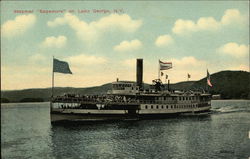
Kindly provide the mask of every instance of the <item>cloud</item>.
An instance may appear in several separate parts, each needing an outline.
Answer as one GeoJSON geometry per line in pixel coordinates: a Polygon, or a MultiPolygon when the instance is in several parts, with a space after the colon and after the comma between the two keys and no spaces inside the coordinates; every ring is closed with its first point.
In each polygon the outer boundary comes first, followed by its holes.
{"type": "Polygon", "coordinates": [[[234,67],[228,68],[231,70],[237,70],[250,71],[250,70],[249,66],[242,64],[241,65],[234,67]]]}
{"type": "Polygon", "coordinates": [[[65,58],[66,61],[70,63],[70,64],[74,66],[89,65],[103,64],[107,62],[107,59],[103,57],[94,56],[83,54],[78,54],[80,55],[72,56],[65,58]]]}
{"type": "Polygon", "coordinates": [[[233,42],[229,42],[231,43],[228,43],[224,45],[217,49],[217,52],[226,54],[231,55],[235,57],[242,57],[248,54],[249,54],[249,45],[240,44],[242,45],[233,42]]]}
{"type": "Polygon", "coordinates": [[[1,87],[2,89],[11,90],[23,89],[32,88],[43,88],[50,87],[51,85],[51,81],[48,77],[48,76],[51,72],[51,68],[46,65],[42,66],[38,65],[34,65],[33,63],[24,63],[26,64],[15,66],[17,65],[6,65],[1,68],[1,74],[5,77],[1,79],[1,87]]]}
{"type": "Polygon", "coordinates": [[[155,44],[156,46],[161,47],[167,46],[173,43],[174,42],[173,38],[169,35],[162,35],[160,36],[156,39],[155,44]]]}
{"type": "Polygon", "coordinates": [[[1,33],[3,37],[12,37],[20,35],[24,33],[34,25],[36,21],[36,16],[32,14],[27,14],[29,15],[24,15],[16,16],[14,20],[9,20],[4,23],[1,27],[1,33]]]}
{"type": "Polygon", "coordinates": [[[132,58],[134,59],[127,59],[123,61],[122,62],[123,65],[126,66],[130,67],[135,68],[136,62],[136,58],[132,58]]]}
{"type": "Polygon", "coordinates": [[[175,22],[173,29],[172,27],[172,32],[176,34],[187,34],[191,32],[203,31],[205,30],[209,31],[213,31],[217,30],[226,25],[238,23],[236,24],[242,24],[247,18],[247,17],[243,15],[236,9],[229,9],[227,10],[226,10],[220,21],[218,21],[212,17],[202,17],[200,18],[195,22],[191,20],[187,20],[179,19],[175,22]]]}
{"type": "Polygon", "coordinates": [[[178,19],[175,23],[173,28],[172,29],[173,33],[177,34],[181,34],[186,32],[189,31],[195,31],[195,26],[196,28],[195,24],[196,25],[193,21],[189,20],[178,19]]]}
{"type": "Polygon", "coordinates": [[[55,19],[52,21],[48,21],[47,24],[50,27],[56,27],[62,25],[69,25],[72,29],[76,31],[76,33],[80,39],[87,41],[89,41],[89,39],[94,40],[98,37],[101,33],[109,30],[110,31],[116,29],[126,32],[133,32],[137,30],[142,24],[142,20],[133,20],[129,15],[125,14],[120,14],[122,15],[116,14],[111,14],[96,21],[93,21],[88,23],[82,20],[81,20],[76,16],[69,13],[66,13],[63,17],[59,17],[55,19]]]}
{"type": "Polygon", "coordinates": [[[172,30],[175,34],[183,34],[190,32],[194,32],[202,30],[217,30],[220,26],[219,22],[218,22],[212,17],[201,17],[196,23],[190,20],[185,20],[179,19],[176,21],[174,26],[172,30]]]}
{"type": "Polygon", "coordinates": [[[142,21],[140,20],[132,20],[130,16],[126,14],[118,15],[120,14],[112,14],[106,17],[101,18],[99,21],[95,22],[91,22],[90,25],[92,27],[98,28],[100,30],[104,30],[108,29],[117,28],[121,29],[122,31],[129,32],[133,32],[137,30],[142,24],[142,21]]]}
{"type": "Polygon", "coordinates": [[[240,10],[234,9],[229,9],[227,10],[226,10],[222,18],[221,19],[221,23],[224,25],[232,24],[233,23],[239,23],[246,22],[244,21],[248,18],[244,16],[238,11],[240,10]]]}
{"type": "Polygon", "coordinates": [[[141,41],[140,41],[136,39],[135,40],[129,41],[124,41],[122,42],[118,45],[114,46],[113,50],[114,49],[116,51],[122,52],[127,51],[131,51],[140,49],[142,46],[142,45],[141,41]]]}
{"type": "Polygon", "coordinates": [[[46,47],[53,47],[60,48],[64,46],[65,46],[66,42],[67,42],[67,38],[64,36],[57,36],[59,37],[49,36],[51,37],[47,37],[42,43],[43,46],[46,47]]]}
{"type": "Polygon", "coordinates": [[[44,56],[40,54],[36,54],[32,55],[30,58],[29,56],[29,61],[32,63],[37,63],[45,60],[46,59],[45,56],[44,56]]]}
{"type": "Polygon", "coordinates": [[[206,65],[206,62],[202,60],[199,60],[192,56],[187,56],[189,57],[184,57],[180,59],[174,59],[176,58],[171,59],[172,63],[173,63],[173,67],[184,67],[184,68],[188,67],[192,67],[197,66],[206,65]]]}

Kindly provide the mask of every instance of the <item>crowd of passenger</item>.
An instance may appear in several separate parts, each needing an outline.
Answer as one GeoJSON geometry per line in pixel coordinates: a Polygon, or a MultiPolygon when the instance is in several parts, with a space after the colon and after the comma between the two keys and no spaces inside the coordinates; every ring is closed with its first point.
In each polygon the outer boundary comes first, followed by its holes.
{"type": "Polygon", "coordinates": [[[122,103],[129,103],[138,102],[138,100],[124,96],[120,95],[87,95],[69,94],[65,94],[65,95],[57,97],[56,98],[55,100],[59,101],[62,100],[67,100],[77,102],[81,101],[84,102],[92,102],[109,103],[115,102],[122,103]]]}

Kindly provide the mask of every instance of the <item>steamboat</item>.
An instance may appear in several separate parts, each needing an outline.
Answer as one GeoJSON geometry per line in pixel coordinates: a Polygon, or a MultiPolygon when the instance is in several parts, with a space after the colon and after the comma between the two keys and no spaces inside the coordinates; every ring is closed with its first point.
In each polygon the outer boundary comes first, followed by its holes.
{"type": "Polygon", "coordinates": [[[60,96],[52,97],[51,102],[51,122],[62,121],[92,121],[115,120],[129,120],[151,118],[162,118],[185,114],[200,114],[211,111],[211,95],[203,91],[178,91],[170,89],[169,80],[167,85],[164,85],[160,79],[153,80],[149,88],[145,89],[143,82],[143,59],[137,59],[136,76],[136,82],[122,81],[117,80],[112,83],[112,90],[109,90],[105,95],[87,95],[67,94],[60,96]]]}

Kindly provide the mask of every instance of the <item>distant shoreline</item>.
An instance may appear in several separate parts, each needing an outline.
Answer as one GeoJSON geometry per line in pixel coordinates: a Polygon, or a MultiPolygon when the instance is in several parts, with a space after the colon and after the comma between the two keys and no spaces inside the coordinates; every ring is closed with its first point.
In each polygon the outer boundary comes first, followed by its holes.
{"type": "Polygon", "coordinates": [[[40,103],[49,103],[51,101],[46,101],[42,102],[14,102],[4,103],[0,103],[5,105],[10,104],[16,104],[14,103],[19,104],[28,104],[37,103],[35,104],[40,103]]]}

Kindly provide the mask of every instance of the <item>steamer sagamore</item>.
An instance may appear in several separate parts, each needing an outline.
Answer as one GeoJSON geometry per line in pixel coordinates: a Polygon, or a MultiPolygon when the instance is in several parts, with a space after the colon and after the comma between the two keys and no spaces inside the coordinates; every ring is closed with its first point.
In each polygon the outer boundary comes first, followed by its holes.
{"type": "Polygon", "coordinates": [[[51,122],[62,121],[92,121],[115,120],[128,120],[152,118],[165,118],[165,117],[189,114],[191,115],[200,114],[207,114],[211,108],[211,96],[208,92],[202,91],[183,91],[171,90],[169,87],[169,80],[167,85],[164,85],[160,79],[153,80],[152,83],[148,89],[144,89],[143,78],[143,59],[137,59],[136,76],[136,82],[122,81],[116,80],[118,81],[112,83],[112,90],[109,90],[106,94],[100,95],[90,95],[68,94],[54,97],[52,96],[50,105],[51,107],[51,122]]]}

